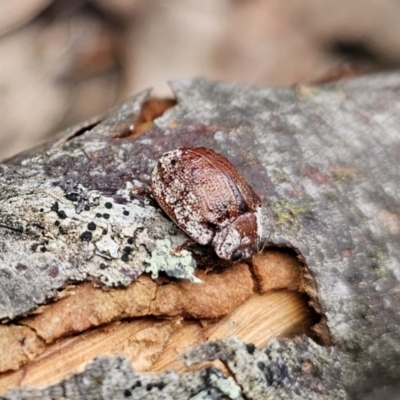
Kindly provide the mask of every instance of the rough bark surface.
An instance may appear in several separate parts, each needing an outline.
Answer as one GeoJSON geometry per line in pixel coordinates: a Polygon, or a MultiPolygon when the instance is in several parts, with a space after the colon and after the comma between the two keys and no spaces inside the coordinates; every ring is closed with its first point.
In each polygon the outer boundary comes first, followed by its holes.
{"type": "Polygon", "coordinates": [[[317,345],[305,336],[291,341],[273,339],[265,349],[255,349],[234,338],[210,343],[200,347],[187,355],[187,363],[193,364],[206,360],[219,358],[228,366],[233,376],[226,376],[218,369],[213,367],[205,368],[179,375],[171,370],[157,376],[135,372],[124,357],[113,358],[101,357],[88,366],[84,372],[46,389],[21,389],[0,398],[7,400],[28,399],[102,399],[179,399],[206,400],[211,399],[256,400],[260,399],[311,400],[345,399],[346,395],[340,384],[340,368],[334,357],[332,350],[317,345]]]}
{"type": "MultiPolygon", "coordinates": [[[[81,130],[63,133],[51,143],[4,162],[0,167],[0,231],[2,236],[0,258],[0,319],[7,320],[19,316],[52,298],[69,282],[92,279],[110,286],[128,285],[144,271],[156,276],[161,270],[172,276],[195,280],[193,251],[201,254],[208,250],[196,245],[178,254],[170,251],[187,239],[138,188],[147,187],[151,170],[161,153],[180,146],[206,146],[229,158],[263,200],[264,244],[295,249],[308,267],[317,285],[319,304],[329,326],[333,347],[328,350],[309,341],[290,341],[277,356],[279,360],[293,359],[297,369],[306,368],[299,355],[310,354],[310,368],[325,378],[318,382],[304,381],[300,398],[315,398],[336,390],[338,398],[345,397],[341,384],[353,396],[400,378],[400,315],[397,309],[400,299],[400,181],[398,162],[400,155],[399,74],[370,76],[319,87],[300,86],[288,89],[276,88],[243,87],[200,80],[179,81],[172,84],[178,103],[155,121],[139,138],[128,135],[149,92],[142,93],[111,112],[97,124],[93,122],[81,130]],[[130,252],[124,250],[130,238],[132,243],[130,252]],[[340,379],[331,371],[340,369],[340,379]]],[[[244,383],[239,377],[246,373],[244,369],[232,373],[245,398],[260,398],[258,390],[276,384],[275,398],[293,398],[294,382],[281,375],[263,383],[244,383]]],[[[174,377],[181,386],[192,380],[205,380],[205,371],[174,377]]],[[[110,372],[109,391],[121,386],[118,373],[110,372]]],[[[211,346],[215,351],[209,358],[223,358],[227,348],[234,345],[228,341],[223,351],[211,346]]],[[[102,361],[108,371],[113,371],[113,361],[102,361]]],[[[192,395],[203,391],[199,385],[192,395]]]]}

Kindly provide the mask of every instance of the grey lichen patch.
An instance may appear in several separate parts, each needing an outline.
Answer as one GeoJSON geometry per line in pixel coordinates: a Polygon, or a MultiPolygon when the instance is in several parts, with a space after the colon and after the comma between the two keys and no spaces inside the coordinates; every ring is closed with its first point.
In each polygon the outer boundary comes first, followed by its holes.
{"type": "Polygon", "coordinates": [[[211,360],[219,359],[229,368],[231,376],[227,376],[220,370],[214,367],[208,367],[181,374],[171,371],[167,371],[156,375],[136,372],[132,369],[128,360],[123,357],[110,358],[99,357],[83,371],[57,384],[44,389],[16,389],[8,392],[2,398],[6,400],[27,399],[42,399],[63,398],[68,392],[68,398],[79,399],[95,399],[99,398],[116,399],[134,398],[139,399],[204,400],[208,399],[235,400],[343,400],[347,398],[340,379],[340,366],[333,349],[319,346],[306,337],[293,340],[283,340],[273,339],[266,347],[258,349],[252,344],[246,344],[235,338],[229,338],[214,342],[209,342],[193,350],[186,355],[186,362],[191,365],[211,360]]]}
{"type": "Polygon", "coordinates": [[[241,388],[243,395],[246,399],[292,399],[301,400],[308,399],[312,400],[327,399],[347,399],[346,393],[340,381],[340,366],[333,350],[317,345],[310,339],[304,336],[293,340],[284,340],[272,339],[265,348],[258,349],[251,345],[247,345],[236,338],[229,338],[214,342],[209,342],[187,353],[185,357],[186,362],[189,366],[206,361],[219,360],[226,364],[236,382],[241,388]]]}
{"type": "Polygon", "coordinates": [[[11,390],[0,398],[5,400],[30,399],[41,399],[45,400],[58,399],[90,400],[99,399],[119,399],[178,400],[198,399],[242,400],[239,388],[231,378],[225,377],[222,372],[213,367],[179,375],[175,372],[169,371],[156,375],[137,372],[133,370],[128,360],[122,356],[117,358],[99,357],[82,372],[71,377],[57,384],[44,389],[32,389],[26,388],[11,390]]]}
{"type": "Polygon", "coordinates": [[[148,196],[141,202],[132,195],[133,184],[129,182],[112,197],[108,197],[96,190],[88,190],[82,185],[69,182],[54,186],[51,181],[40,185],[32,181],[30,186],[20,188],[19,193],[6,199],[0,199],[0,206],[3,211],[0,216],[0,229],[11,238],[3,241],[0,262],[0,276],[4,280],[14,281],[1,294],[0,309],[0,319],[11,318],[19,313],[27,311],[54,295],[56,290],[68,280],[81,281],[91,277],[106,285],[114,287],[129,285],[141,274],[149,270],[155,278],[162,271],[171,276],[198,282],[194,274],[196,264],[189,251],[183,250],[179,252],[175,251],[187,240],[187,236],[163,215],[156,206],[151,205],[148,196]],[[14,275],[18,275],[18,281],[22,288],[26,283],[31,291],[16,289],[14,275]],[[9,299],[20,298],[17,309],[9,307],[9,299]],[[18,265],[28,266],[24,269],[18,268],[18,265]],[[35,283],[39,281],[43,282],[40,287],[35,283]],[[163,239],[168,232],[169,240],[163,239]]]}

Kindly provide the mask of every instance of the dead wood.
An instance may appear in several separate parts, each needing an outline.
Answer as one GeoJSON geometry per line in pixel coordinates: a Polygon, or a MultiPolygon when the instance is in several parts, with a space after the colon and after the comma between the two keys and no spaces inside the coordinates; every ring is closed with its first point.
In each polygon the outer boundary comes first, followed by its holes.
{"type": "Polygon", "coordinates": [[[99,358],[83,372],[43,391],[36,389],[9,392],[4,398],[65,395],[124,398],[142,390],[157,398],[161,390],[167,398],[203,398],[214,393],[229,398],[330,399],[357,395],[400,378],[399,270],[400,201],[398,160],[400,153],[398,74],[364,77],[319,87],[299,86],[290,89],[246,87],[195,80],[174,82],[176,102],[161,102],[152,121],[142,110],[150,92],[143,92],[98,120],[61,134],[51,142],[4,162],[0,167],[0,231],[2,235],[0,261],[0,317],[4,323],[0,336],[3,354],[12,354],[1,361],[2,371],[18,369],[0,376],[3,389],[26,384],[37,385],[54,383],[50,375],[61,378],[56,369],[48,375],[57,352],[72,361],[73,368],[81,368],[96,354],[125,352],[137,370],[159,372],[158,376],[135,372],[124,358],[99,358]],[[150,173],[161,153],[180,146],[207,146],[228,157],[263,199],[264,252],[247,264],[230,265],[215,258],[210,249],[186,242],[188,238],[164,216],[146,192],[150,173]],[[277,303],[284,292],[287,315],[298,315],[289,325],[281,314],[271,333],[265,332],[266,309],[277,303]],[[218,359],[223,365],[187,370],[166,356],[180,346],[177,355],[193,348],[185,357],[189,365],[218,359]],[[235,327],[235,313],[250,303],[238,320],[251,316],[243,332],[235,327]],[[172,365],[179,373],[161,372],[172,365]],[[114,342],[122,334],[127,341],[114,342]],[[227,338],[233,333],[241,339],[227,338]]]}

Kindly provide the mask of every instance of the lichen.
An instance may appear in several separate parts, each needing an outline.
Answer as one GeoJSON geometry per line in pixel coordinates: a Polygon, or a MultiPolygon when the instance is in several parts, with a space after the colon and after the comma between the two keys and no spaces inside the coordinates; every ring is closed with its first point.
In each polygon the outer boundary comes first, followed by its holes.
{"type": "Polygon", "coordinates": [[[277,339],[272,339],[265,348],[258,349],[251,345],[247,345],[238,339],[233,337],[213,342],[208,342],[186,353],[185,358],[186,364],[190,366],[207,361],[219,359],[227,366],[235,381],[241,389],[242,396],[247,399],[284,399],[297,400],[346,399],[347,397],[340,380],[340,368],[334,350],[320,346],[304,335],[293,340],[277,339]]]}
{"type": "MultiPolygon", "coordinates": [[[[27,181],[12,198],[0,199],[0,206],[3,210],[0,216],[0,226],[7,227],[6,233],[22,240],[4,240],[0,268],[0,274],[5,282],[13,279],[13,274],[18,274],[19,278],[31,282],[30,287],[37,293],[26,300],[23,292],[18,295],[25,299],[19,305],[22,309],[10,311],[7,307],[7,303],[0,303],[0,318],[13,317],[16,313],[28,311],[37,305],[44,302],[69,280],[82,281],[89,277],[94,278],[105,285],[113,287],[126,286],[136,280],[139,275],[147,271],[155,277],[162,271],[171,276],[198,282],[194,274],[196,264],[190,252],[184,249],[179,253],[173,251],[184,244],[189,238],[153,204],[148,194],[139,199],[131,194],[135,184],[129,181],[112,196],[107,196],[97,190],[90,190],[80,183],[58,181],[42,182],[37,178],[28,183],[27,181]],[[29,269],[25,270],[14,269],[17,264],[29,265],[29,269]],[[45,282],[39,286],[36,281],[45,282]]],[[[16,296],[10,285],[4,284],[11,291],[10,296],[16,296]]]]}
{"type": "Polygon", "coordinates": [[[177,252],[175,252],[169,239],[162,239],[154,241],[154,250],[152,250],[150,257],[147,257],[144,261],[146,265],[145,270],[146,272],[151,273],[151,278],[156,279],[161,271],[163,271],[169,276],[177,278],[185,278],[195,283],[199,283],[202,281],[194,275],[196,264],[190,252],[184,249],[177,252]]]}
{"type": "Polygon", "coordinates": [[[287,174],[280,170],[273,170],[272,173],[272,175],[277,184],[280,184],[289,182],[290,180],[287,174]]]}
{"type": "MultiPolygon", "coordinates": [[[[207,382],[210,387],[218,389],[222,394],[226,395],[228,399],[235,400],[239,400],[243,399],[240,388],[235,382],[233,378],[225,376],[222,372],[216,369],[210,369],[209,372],[207,382]]],[[[201,391],[194,396],[189,399],[191,400],[206,400],[210,399],[210,389],[201,391]]]]}
{"type": "Polygon", "coordinates": [[[287,199],[278,199],[280,200],[270,202],[269,206],[272,212],[273,217],[277,223],[285,226],[292,229],[298,227],[298,217],[311,213],[310,205],[304,202],[299,202],[291,201],[287,199]]]}
{"type": "Polygon", "coordinates": [[[347,398],[340,379],[340,367],[333,349],[322,347],[303,336],[294,340],[271,340],[266,347],[258,349],[251,345],[247,345],[236,338],[228,338],[214,342],[209,342],[190,351],[185,358],[189,364],[196,364],[205,361],[219,359],[229,368],[230,376],[213,366],[200,368],[181,374],[171,371],[155,374],[141,373],[133,370],[128,360],[122,356],[113,358],[99,357],[83,371],[57,384],[44,389],[15,389],[5,394],[1,399],[10,400],[42,398],[43,399],[58,398],[68,392],[69,398],[84,399],[110,398],[115,399],[135,398],[140,399],[207,400],[211,399],[236,400],[343,400],[347,398]]]}

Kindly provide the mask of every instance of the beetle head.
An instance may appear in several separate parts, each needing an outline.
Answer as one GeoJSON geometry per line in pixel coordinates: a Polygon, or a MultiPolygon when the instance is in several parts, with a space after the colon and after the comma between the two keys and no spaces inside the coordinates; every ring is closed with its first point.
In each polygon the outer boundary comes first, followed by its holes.
{"type": "Polygon", "coordinates": [[[249,212],[241,215],[229,225],[217,232],[212,241],[212,245],[219,258],[235,261],[249,258],[259,251],[261,235],[260,228],[260,221],[258,213],[249,212]]]}

